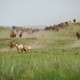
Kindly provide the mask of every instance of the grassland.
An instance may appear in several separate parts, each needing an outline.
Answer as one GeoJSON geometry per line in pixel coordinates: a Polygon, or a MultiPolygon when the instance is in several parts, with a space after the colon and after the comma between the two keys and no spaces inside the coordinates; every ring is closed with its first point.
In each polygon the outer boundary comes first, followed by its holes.
{"type": "Polygon", "coordinates": [[[59,30],[59,32],[53,31],[42,31],[36,32],[30,35],[26,33],[23,34],[28,36],[24,36],[24,38],[18,38],[18,37],[13,39],[13,40],[15,43],[18,42],[23,43],[23,44],[32,46],[32,51],[30,52],[27,51],[26,53],[20,54],[15,50],[17,49],[9,49],[9,42],[10,40],[9,35],[10,29],[6,29],[2,28],[0,30],[0,64],[0,80],[80,80],[80,41],[76,39],[75,33],[76,31],[80,31],[80,24],[79,23],[75,24],[70,24],[69,26],[59,30]]]}

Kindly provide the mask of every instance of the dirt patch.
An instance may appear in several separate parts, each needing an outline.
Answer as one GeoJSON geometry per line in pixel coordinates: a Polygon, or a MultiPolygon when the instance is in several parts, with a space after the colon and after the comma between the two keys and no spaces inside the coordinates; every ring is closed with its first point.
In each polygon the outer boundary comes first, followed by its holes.
{"type": "Polygon", "coordinates": [[[71,46],[72,47],[80,47],[80,40],[76,40],[71,46]]]}
{"type": "Polygon", "coordinates": [[[26,47],[31,46],[33,50],[34,49],[37,49],[45,47],[45,46],[37,42],[33,43],[31,43],[27,45],[24,46],[26,47]]]}

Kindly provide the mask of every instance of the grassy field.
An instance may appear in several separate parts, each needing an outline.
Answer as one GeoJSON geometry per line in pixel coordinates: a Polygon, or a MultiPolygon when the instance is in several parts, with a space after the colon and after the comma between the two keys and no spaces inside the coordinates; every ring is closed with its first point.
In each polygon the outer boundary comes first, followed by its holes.
{"type": "Polygon", "coordinates": [[[78,23],[76,24],[70,24],[69,26],[59,30],[59,32],[53,31],[42,31],[36,32],[30,35],[26,33],[23,34],[24,37],[20,39],[21,38],[17,38],[19,37],[13,39],[13,40],[16,44],[16,42],[22,43],[26,45],[32,46],[32,51],[30,52],[27,51],[25,54],[25,51],[22,55],[22,53],[19,54],[16,49],[17,48],[11,49],[9,49],[9,42],[10,40],[9,35],[10,29],[6,29],[2,28],[0,30],[0,80],[80,80],[80,41],[78,40],[77,39],[75,35],[76,31],[80,31],[80,24],[78,23]]]}

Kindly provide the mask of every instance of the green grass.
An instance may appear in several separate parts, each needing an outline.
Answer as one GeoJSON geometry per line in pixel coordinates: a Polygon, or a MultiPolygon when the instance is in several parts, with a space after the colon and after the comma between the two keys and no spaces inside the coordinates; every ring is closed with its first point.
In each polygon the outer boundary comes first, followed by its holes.
{"type": "MultiPolygon", "coordinates": [[[[79,31],[80,27],[78,24],[72,24],[67,27],[59,30],[59,32],[51,31],[42,31],[35,33],[28,38],[14,38],[13,40],[15,44],[17,42],[22,43],[28,45],[33,45],[37,46],[41,45],[43,47],[39,48],[35,48],[30,52],[27,51],[25,54],[25,51],[22,55],[22,53],[19,54],[16,50],[2,51],[1,50],[2,49],[7,48],[9,45],[10,38],[8,38],[8,34],[6,37],[3,37],[2,33],[3,34],[5,30],[4,28],[0,33],[3,38],[0,38],[0,75],[0,80],[80,80],[80,47],[79,43],[80,41],[77,40],[75,34],[76,31],[79,31]],[[78,47],[75,46],[78,45],[78,47]]],[[[8,30],[6,30],[9,35],[9,33],[11,31],[8,30]]]]}
{"type": "Polygon", "coordinates": [[[76,51],[78,50],[79,51],[79,49],[75,49],[71,50],[58,50],[58,51],[56,50],[49,53],[49,51],[41,50],[33,50],[32,52],[28,52],[23,54],[19,54],[15,52],[1,52],[0,55],[1,62],[0,63],[0,79],[5,80],[27,80],[25,79],[30,80],[56,80],[54,79],[59,80],[79,80],[80,78],[80,55],[78,51],[78,54],[76,51]]]}

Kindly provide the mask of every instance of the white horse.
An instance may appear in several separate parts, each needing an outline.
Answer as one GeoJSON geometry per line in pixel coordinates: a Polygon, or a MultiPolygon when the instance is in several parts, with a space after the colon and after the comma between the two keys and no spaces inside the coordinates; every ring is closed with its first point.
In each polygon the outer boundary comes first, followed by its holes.
{"type": "Polygon", "coordinates": [[[17,50],[19,53],[25,51],[26,52],[25,46],[22,44],[17,44],[15,45],[17,49],[17,50]]]}
{"type": "Polygon", "coordinates": [[[31,46],[26,46],[28,51],[31,51],[32,50],[31,46]]]}

